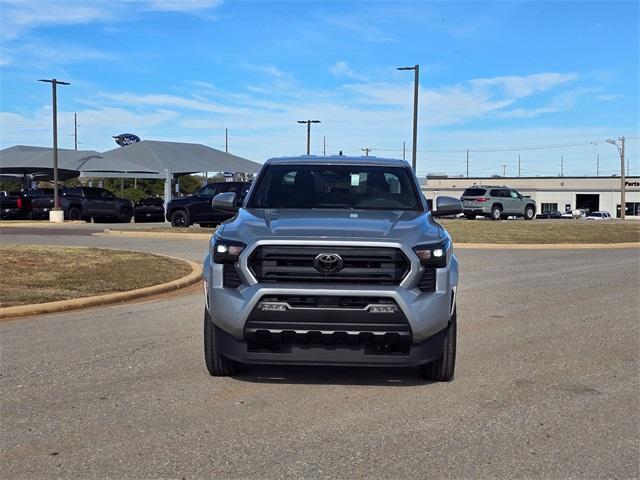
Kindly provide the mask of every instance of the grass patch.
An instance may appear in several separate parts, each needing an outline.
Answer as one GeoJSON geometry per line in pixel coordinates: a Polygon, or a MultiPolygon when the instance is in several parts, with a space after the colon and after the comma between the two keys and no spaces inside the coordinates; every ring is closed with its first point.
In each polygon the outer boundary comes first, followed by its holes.
{"type": "Polygon", "coordinates": [[[50,302],[131,290],[167,282],[184,276],[191,272],[191,268],[187,263],[153,254],[92,248],[57,247],[12,245],[0,245],[0,278],[2,282],[2,296],[0,302],[0,307],[50,302]]]}
{"type": "MultiPolygon", "coordinates": [[[[572,244],[640,242],[640,221],[628,221],[554,220],[506,220],[496,221],[481,219],[471,221],[463,219],[443,219],[438,222],[445,226],[454,241],[459,243],[528,244],[572,244]]],[[[216,228],[202,228],[193,226],[187,228],[165,227],[125,230],[120,231],[171,233],[195,233],[210,235],[215,232],[216,228]]]]}
{"type": "Polygon", "coordinates": [[[564,244],[615,243],[640,242],[640,222],[632,221],[623,222],[619,221],[563,220],[534,220],[530,221],[516,220],[493,221],[489,220],[475,220],[471,221],[462,219],[450,220],[444,219],[439,222],[446,228],[455,243],[486,243],[509,244],[564,244]]]}

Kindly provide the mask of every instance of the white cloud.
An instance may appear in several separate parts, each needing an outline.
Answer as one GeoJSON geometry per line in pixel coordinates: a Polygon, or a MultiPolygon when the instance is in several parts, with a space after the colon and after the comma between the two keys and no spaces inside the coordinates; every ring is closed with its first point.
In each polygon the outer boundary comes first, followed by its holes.
{"type": "Polygon", "coordinates": [[[339,61],[332,65],[329,69],[333,76],[337,78],[347,78],[355,80],[362,81],[366,80],[365,76],[355,71],[344,61],[339,61]]]}
{"type": "Polygon", "coordinates": [[[599,100],[604,101],[611,101],[619,99],[624,98],[624,95],[620,94],[614,94],[608,93],[610,94],[602,94],[595,97],[599,100]]]}
{"type": "Polygon", "coordinates": [[[95,22],[110,22],[122,20],[122,12],[143,11],[160,11],[199,12],[215,8],[221,4],[221,0],[92,0],[88,2],[79,2],[75,0],[1,0],[2,14],[2,36],[6,39],[14,38],[29,30],[44,26],[88,24],[95,22]]]}

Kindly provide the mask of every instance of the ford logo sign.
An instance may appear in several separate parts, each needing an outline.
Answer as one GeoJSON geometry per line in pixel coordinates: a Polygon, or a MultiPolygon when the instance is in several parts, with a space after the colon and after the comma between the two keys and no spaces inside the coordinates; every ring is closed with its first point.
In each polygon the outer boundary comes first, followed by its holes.
{"type": "Polygon", "coordinates": [[[141,140],[138,136],[133,134],[125,133],[126,134],[121,134],[113,137],[118,145],[123,146],[129,145],[140,142],[141,140]]]}
{"type": "Polygon", "coordinates": [[[315,257],[314,262],[314,268],[325,275],[329,275],[335,273],[339,271],[343,268],[343,260],[340,255],[331,253],[320,253],[315,257]]]}

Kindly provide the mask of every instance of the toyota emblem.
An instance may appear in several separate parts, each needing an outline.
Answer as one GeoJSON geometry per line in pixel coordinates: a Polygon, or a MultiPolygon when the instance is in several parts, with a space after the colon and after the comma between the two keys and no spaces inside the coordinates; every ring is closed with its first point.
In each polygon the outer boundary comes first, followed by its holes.
{"type": "Polygon", "coordinates": [[[314,265],[315,269],[324,274],[327,275],[340,271],[343,267],[343,260],[340,255],[331,253],[320,253],[315,257],[314,261],[314,265]]]}

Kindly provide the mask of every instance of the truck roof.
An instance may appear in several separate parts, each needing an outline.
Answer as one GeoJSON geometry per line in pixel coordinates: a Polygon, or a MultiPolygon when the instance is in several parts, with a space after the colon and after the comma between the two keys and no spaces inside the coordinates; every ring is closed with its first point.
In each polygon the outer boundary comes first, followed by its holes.
{"type": "Polygon", "coordinates": [[[313,165],[356,165],[379,166],[408,167],[409,163],[403,160],[388,158],[383,158],[372,156],[363,156],[357,157],[353,156],[333,155],[329,156],[303,155],[301,156],[292,156],[273,158],[266,161],[264,165],[283,165],[307,163],[313,165]]]}

